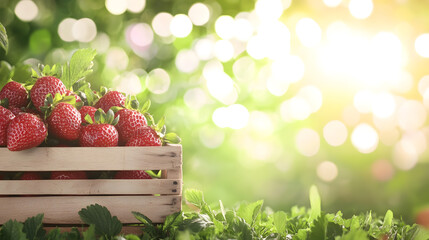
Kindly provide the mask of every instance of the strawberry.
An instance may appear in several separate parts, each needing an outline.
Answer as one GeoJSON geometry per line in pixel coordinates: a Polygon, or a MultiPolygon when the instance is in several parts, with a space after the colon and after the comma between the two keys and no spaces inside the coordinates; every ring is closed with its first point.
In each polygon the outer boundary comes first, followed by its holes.
{"type": "Polygon", "coordinates": [[[9,110],[1,106],[0,107],[0,146],[6,146],[7,144],[7,130],[8,126],[11,121],[11,120],[15,118],[15,115],[9,110]]]}
{"type": "Polygon", "coordinates": [[[110,108],[114,106],[123,107],[125,104],[126,97],[121,93],[117,91],[109,91],[111,92],[107,92],[103,97],[101,97],[94,107],[103,109],[104,112],[107,112],[110,108]]]}
{"type": "Polygon", "coordinates": [[[76,94],[73,92],[67,89],[66,90],[65,96],[74,96],[77,103],[78,102],[82,102],[81,98],[76,94]]]}
{"type": "Polygon", "coordinates": [[[49,93],[53,95],[53,97],[56,93],[60,93],[62,95],[66,93],[66,88],[64,84],[58,79],[54,77],[50,76],[47,76],[39,78],[33,86],[30,92],[30,96],[34,106],[36,107],[36,109],[40,111],[40,107],[44,106],[45,99],[47,95],[49,93]]]}
{"type": "Polygon", "coordinates": [[[116,179],[152,179],[152,178],[149,174],[142,170],[136,170],[132,171],[121,171],[117,172],[115,176],[113,177],[116,179]]]}
{"type": "Polygon", "coordinates": [[[156,131],[152,128],[148,126],[144,126],[136,130],[135,131],[131,138],[127,141],[126,146],[161,146],[162,142],[160,137],[156,131]]]}
{"type": "Polygon", "coordinates": [[[28,95],[27,91],[22,84],[19,83],[14,81],[11,81],[4,86],[0,92],[0,99],[4,99],[7,98],[9,102],[9,106],[14,106],[20,108],[20,107],[24,107],[27,105],[28,101],[28,95]]]}
{"type": "Polygon", "coordinates": [[[81,115],[81,119],[82,123],[87,123],[85,119],[85,117],[88,113],[89,114],[92,120],[95,121],[94,118],[95,112],[98,110],[94,107],[90,106],[83,106],[79,111],[81,115]]]}
{"type": "Polygon", "coordinates": [[[26,172],[21,175],[20,180],[41,180],[43,179],[40,173],[36,172],[26,172]]]}
{"type": "Polygon", "coordinates": [[[83,125],[79,139],[80,146],[85,147],[112,147],[118,145],[118,133],[116,129],[113,125],[117,123],[119,118],[114,118],[114,113],[110,109],[106,115],[102,110],[103,109],[98,109],[95,114],[95,124],[92,120],[88,114],[85,118],[86,121],[90,123],[90,125],[84,126],[83,125]]]}
{"type": "Polygon", "coordinates": [[[119,136],[119,144],[124,146],[134,133],[136,131],[135,130],[147,125],[147,121],[143,114],[136,110],[126,109],[120,109],[115,115],[116,117],[119,116],[119,120],[117,125],[115,125],[116,129],[118,130],[119,136]]]}
{"type": "Polygon", "coordinates": [[[24,111],[20,108],[15,106],[9,106],[9,108],[8,108],[15,116],[18,115],[24,111]]]}
{"type": "Polygon", "coordinates": [[[52,172],[51,175],[50,179],[59,180],[79,179],[87,179],[87,177],[86,172],[80,171],[54,171],[56,172],[52,172]]]}
{"type": "Polygon", "coordinates": [[[81,119],[81,115],[77,109],[71,104],[63,102],[59,102],[54,108],[47,119],[48,126],[50,134],[59,139],[70,141],[77,140],[79,137],[82,120],[81,119]]]}
{"type": "Polygon", "coordinates": [[[32,114],[26,113],[22,113],[14,118],[9,124],[7,131],[7,146],[9,150],[13,151],[17,151],[27,149],[38,146],[43,142],[47,135],[47,129],[42,120],[36,116],[32,114]]]}

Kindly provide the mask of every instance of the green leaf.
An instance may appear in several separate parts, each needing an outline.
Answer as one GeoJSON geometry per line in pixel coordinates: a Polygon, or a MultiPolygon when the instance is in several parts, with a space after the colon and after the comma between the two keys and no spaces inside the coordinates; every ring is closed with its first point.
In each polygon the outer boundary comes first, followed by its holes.
{"type": "Polygon", "coordinates": [[[203,205],[205,205],[204,197],[202,191],[201,191],[194,189],[187,189],[185,192],[184,197],[185,195],[185,200],[190,203],[201,209],[203,205]]]}
{"type": "Polygon", "coordinates": [[[139,109],[139,104],[138,100],[134,99],[135,100],[131,100],[131,108],[134,109],[139,109]]]}
{"type": "Polygon", "coordinates": [[[66,87],[68,89],[72,88],[73,84],[74,84],[92,72],[92,68],[93,64],[92,62],[97,52],[93,49],[79,49],[73,54],[69,63],[66,63],[63,67],[63,73],[61,79],[66,87]]]}
{"type": "Polygon", "coordinates": [[[101,123],[102,115],[104,115],[105,114],[103,110],[100,108],[95,112],[94,117],[95,123],[99,124],[101,123]]]}
{"type": "Polygon", "coordinates": [[[115,115],[113,111],[110,109],[109,109],[106,114],[106,118],[105,120],[107,124],[108,122],[110,125],[113,121],[115,117],[113,116],[115,115]]]}
{"type": "Polygon", "coordinates": [[[119,121],[120,116],[119,115],[112,121],[111,125],[115,126],[119,121]]]}
{"type": "Polygon", "coordinates": [[[86,240],[95,240],[96,238],[95,229],[95,225],[93,224],[92,223],[84,233],[83,231],[83,239],[86,240]]]}
{"type": "Polygon", "coordinates": [[[115,215],[113,218],[107,208],[96,204],[95,205],[91,205],[86,208],[81,209],[79,212],[80,217],[83,222],[90,225],[93,224],[95,225],[95,230],[96,234],[101,236],[112,237],[117,235],[121,232],[122,228],[122,224],[115,215]]]}
{"type": "Polygon", "coordinates": [[[7,55],[8,51],[9,46],[7,33],[5,28],[0,22],[0,47],[4,49],[7,55]]]}
{"type": "Polygon", "coordinates": [[[392,224],[393,216],[393,212],[390,210],[388,210],[385,215],[383,224],[383,228],[388,229],[386,228],[391,228],[392,224]]]}
{"type": "Polygon", "coordinates": [[[31,240],[38,239],[45,234],[45,232],[42,227],[42,221],[44,217],[44,214],[37,214],[39,215],[29,218],[24,222],[23,231],[26,235],[28,240],[31,240]]]}
{"type": "Polygon", "coordinates": [[[11,66],[8,62],[4,61],[1,61],[0,64],[0,89],[9,82],[11,77],[12,71],[13,71],[11,66]]]}
{"type": "Polygon", "coordinates": [[[23,224],[18,222],[15,220],[10,220],[4,224],[3,225],[0,231],[0,240],[25,240],[27,239],[25,234],[23,231],[23,224]]]}
{"type": "Polygon", "coordinates": [[[148,217],[143,214],[139,212],[135,212],[133,211],[132,213],[136,219],[140,221],[141,223],[149,225],[153,225],[153,223],[148,217]]]}
{"type": "Polygon", "coordinates": [[[183,213],[181,212],[176,212],[166,217],[163,227],[163,230],[166,231],[170,231],[172,227],[178,226],[183,220],[183,213]]]}
{"type": "Polygon", "coordinates": [[[87,115],[83,118],[85,119],[87,123],[92,124],[94,123],[90,115],[89,114],[85,114],[87,115]]]}
{"type": "Polygon", "coordinates": [[[168,133],[164,136],[164,140],[169,143],[175,144],[179,144],[181,142],[181,138],[175,133],[168,133]]]}
{"type": "Polygon", "coordinates": [[[148,99],[144,104],[142,107],[141,112],[143,113],[147,112],[150,108],[151,104],[151,101],[148,99]]]}
{"type": "Polygon", "coordinates": [[[327,222],[325,216],[326,215],[321,215],[313,222],[313,226],[311,228],[309,236],[309,239],[326,239],[327,226],[327,222]]]}
{"type": "Polygon", "coordinates": [[[317,218],[321,215],[321,201],[319,193],[317,187],[314,185],[313,184],[310,188],[309,194],[310,198],[310,204],[311,208],[309,221],[311,222],[312,221],[317,218]]]}
{"type": "Polygon", "coordinates": [[[158,122],[155,127],[155,131],[157,132],[161,132],[162,129],[165,124],[165,116],[163,116],[158,122]]]}
{"type": "Polygon", "coordinates": [[[278,211],[273,214],[274,225],[277,231],[277,233],[280,233],[283,237],[286,233],[287,215],[286,213],[282,211],[278,211]]]}
{"type": "Polygon", "coordinates": [[[252,226],[256,218],[260,212],[262,208],[263,202],[263,200],[259,200],[259,201],[247,204],[245,203],[241,204],[238,210],[237,211],[237,215],[245,220],[246,222],[247,223],[252,226]]]}
{"type": "Polygon", "coordinates": [[[339,239],[344,240],[368,240],[368,237],[366,232],[362,230],[358,229],[360,230],[354,230],[349,232],[339,239]]]}
{"type": "Polygon", "coordinates": [[[139,240],[141,239],[137,236],[133,234],[129,234],[124,237],[126,240],[139,240]]]}
{"type": "Polygon", "coordinates": [[[51,230],[45,237],[46,240],[61,240],[65,239],[62,235],[59,228],[57,226],[56,228],[51,230]]]}

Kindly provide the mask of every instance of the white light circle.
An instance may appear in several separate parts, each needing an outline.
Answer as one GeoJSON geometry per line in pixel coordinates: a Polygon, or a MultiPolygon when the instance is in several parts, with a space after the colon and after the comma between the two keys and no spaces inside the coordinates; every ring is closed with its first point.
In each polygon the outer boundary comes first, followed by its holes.
{"type": "Polygon", "coordinates": [[[128,56],[125,51],[121,48],[118,48],[117,47],[109,49],[106,55],[106,65],[110,68],[116,69],[119,70],[125,70],[128,65],[129,60],[128,57],[128,56]]]}
{"type": "Polygon", "coordinates": [[[255,11],[259,18],[264,20],[267,19],[277,19],[282,15],[283,11],[283,4],[281,0],[258,0],[255,4],[255,11]]]}
{"type": "Polygon", "coordinates": [[[107,9],[111,14],[116,15],[120,15],[124,13],[127,10],[128,4],[126,0],[106,0],[105,5],[107,9]]]}
{"type": "Polygon", "coordinates": [[[146,0],[126,0],[127,4],[127,10],[133,13],[138,13],[142,12],[145,7],[146,3],[146,0]]]}
{"type": "Polygon", "coordinates": [[[370,113],[372,110],[372,104],[374,101],[374,93],[370,91],[366,90],[362,90],[358,92],[357,92],[354,97],[354,107],[361,113],[370,113]]]}
{"type": "Polygon", "coordinates": [[[188,12],[189,17],[193,24],[197,26],[201,26],[205,24],[209,21],[210,15],[210,11],[206,4],[200,3],[196,3],[192,5],[188,12]]]}
{"type": "Polygon", "coordinates": [[[300,89],[297,95],[305,99],[309,104],[311,108],[311,112],[313,113],[318,111],[321,108],[323,100],[322,93],[318,87],[311,85],[307,85],[300,89]]]}
{"type": "Polygon", "coordinates": [[[29,22],[34,20],[37,17],[39,10],[37,6],[33,1],[29,0],[21,0],[23,1],[19,1],[15,8],[15,13],[17,17],[21,20],[25,22],[29,22]]]}
{"type": "Polygon", "coordinates": [[[418,89],[419,93],[423,96],[426,91],[429,87],[429,75],[425,75],[427,76],[423,76],[419,81],[418,85],[418,89]]]}
{"type": "Polygon", "coordinates": [[[409,170],[413,168],[416,164],[418,161],[418,154],[415,148],[410,142],[400,140],[395,146],[393,150],[393,162],[396,167],[402,170],[409,170]]]}
{"type": "Polygon", "coordinates": [[[233,18],[231,16],[223,15],[218,18],[215,23],[215,30],[217,35],[223,39],[229,39],[233,38],[235,34],[234,23],[235,23],[233,18]]]}
{"type": "Polygon", "coordinates": [[[304,19],[300,19],[296,25],[296,31],[298,38],[302,44],[303,45],[307,47],[313,47],[317,46],[320,42],[322,37],[322,31],[320,27],[317,23],[317,22],[310,18],[302,18],[304,19]]]}
{"type": "Polygon", "coordinates": [[[150,72],[149,73],[146,79],[146,85],[149,90],[150,91],[155,94],[161,94],[165,93],[169,89],[170,83],[170,77],[168,73],[163,69],[159,68],[155,68],[157,69],[154,69],[150,72]]]}
{"type": "Polygon", "coordinates": [[[143,90],[140,81],[139,77],[135,74],[131,72],[129,72],[117,77],[114,81],[115,83],[115,81],[119,82],[119,83],[116,88],[117,91],[123,92],[128,94],[135,95],[139,93],[143,90]]]}
{"type": "Polygon", "coordinates": [[[196,53],[199,59],[204,60],[208,60],[212,58],[213,56],[213,51],[215,43],[214,40],[213,40],[209,38],[202,38],[204,39],[199,39],[196,43],[194,47],[196,53]]]}
{"type": "Polygon", "coordinates": [[[153,18],[152,23],[152,29],[153,27],[155,33],[162,37],[167,37],[171,36],[170,25],[173,18],[173,17],[170,13],[162,12],[160,13],[159,13],[153,18]]]}
{"type": "Polygon", "coordinates": [[[186,37],[191,33],[192,29],[192,23],[188,16],[184,14],[176,14],[171,21],[170,26],[170,30],[173,36],[174,35],[175,37],[182,38],[186,37]]]}
{"type": "Polygon", "coordinates": [[[393,115],[396,109],[396,103],[394,98],[392,94],[384,92],[385,93],[381,93],[374,96],[373,101],[372,107],[372,111],[374,115],[380,118],[387,118],[393,115]]]}
{"type": "Polygon", "coordinates": [[[429,33],[425,33],[417,37],[417,38],[415,41],[415,49],[419,56],[426,58],[429,58],[429,33]]]}
{"type": "Polygon", "coordinates": [[[204,106],[207,102],[208,101],[208,97],[204,90],[203,90],[200,88],[194,88],[187,90],[184,96],[184,101],[187,106],[192,109],[199,109],[204,106]]]}
{"type": "Polygon", "coordinates": [[[324,161],[317,166],[317,174],[320,179],[326,182],[330,182],[337,178],[338,173],[338,169],[336,165],[332,162],[328,161],[324,161]]]}
{"type": "Polygon", "coordinates": [[[227,40],[220,40],[216,42],[214,46],[214,54],[216,58],[223,62],[226,62],[232,59],[234,54],[234,48],[232,44],[227,40]]]}
{"type": "Polygon", "coordinates": [[[346,127],[342,122],[337,120],[334,120],[329,122],[324,126],[323,131],[323,135],[327,143],[332,146],[338,146],[342,145],[346,141],[348,134],[347,128],[346,127]]]}
{"type": "Polygon", "coordinates": [[[343,0],[323,0],[324,4],[329,7],[336,7],[340,5],[342,1],[343,0]]]}
{"type": "Polygon", "coordinates": [[[197,56],[193,50],[180,50],[176,57],[175,63],[178,69],[182,72],[189,73],[193,72],[197,68],[199,64],[199,60],[197,56]]]}
{"type": "Polygon", "coordinates": [[[350,0],[348,7],[350,12],[352,16],[358,19],[363,19],[367,18],[371,15],[374,6],[372,0],[350,0]]]}
{"type": "Polygon", "coordinates": [[[234,27],[235,28],[234,33],[235,38],[241,41],[245,42],[249,40],[252,35],[254,30],[252,24],[246,19],[240,18],[235,20],[234,27]]]}
{"type": "Polygon", "coordinates": [[[379,142],[379,137],[377,132],[374,128],[369,125],[365,123],[362,123],[355,127],[355,128],[352,133],[351,138],[352,143],[357,150],[362,153],[370,153],[374,151],[377,147],[379,142]]]}
{"type": "Polygon", "coordinates": [[[320,148],[320,138],[317,132],[311,129],[305,128],[300,130],[296,136],[295,141],[295,142],[298,152],[305,156],[309,157],[313,156],[317,154],[320,148]]]}
{"type": "Polygon", "coordinates": [[[418,129],[423,126],[424,123],[426,122],[427,114],[426,110],[424,106],[421,102],[414,100],[408,100],[399,106],[397,113],[398,123],[398,124],[401,129],[406,130],[414,130],[418,129]]]}
{"type": "Polygon", "coordinates": [[[75,39],[72,32],[73,27],[77,20],[72,18],[67,18],[63,20],[62,20],[59,25],[58,28],[58,33],[60,37],[63,41],[70,42],[75,41],[75,39]]]}
{"type": "Polygon", "coordinates": [[[88,42],[93,41],[97,34],[97,29],[94,21],[88,18],[84,18],[77,20],[73,25],[72,30],[72,34],[75,40],[82,42],[88,42]]]}

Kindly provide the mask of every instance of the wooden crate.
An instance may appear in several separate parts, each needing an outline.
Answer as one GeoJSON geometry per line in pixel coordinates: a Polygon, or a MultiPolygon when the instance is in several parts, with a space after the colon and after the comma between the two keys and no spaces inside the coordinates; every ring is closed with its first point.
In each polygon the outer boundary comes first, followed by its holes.
{"type": "Polygon", "coordinates": [[[12,152],[4,148],[0,148],[0,172],[17,172],[34,171],[38,172],[51,171],[109,171],[132,170],[162,170],[162,179],[127,180],[123,179],[56,180],[0,180],[0,225],[10,219],[16,219],[21,222],[30,217],[44,212],[44,223],[56,225],[77,225],[82,223],[77,212],[88,205],[96,203],[107,207],[111,212],[113,216],[117,216],[122,223],[127,224],[139,223],[130,211],[137,211],[143,213],[156,223],[164,222],[166,216],[181,210],[182,176],[182,150],[181,145],[169,145],[161,147],[111,147],[107,148],[57,147],[35,148],[18,152],[12,152]]]}

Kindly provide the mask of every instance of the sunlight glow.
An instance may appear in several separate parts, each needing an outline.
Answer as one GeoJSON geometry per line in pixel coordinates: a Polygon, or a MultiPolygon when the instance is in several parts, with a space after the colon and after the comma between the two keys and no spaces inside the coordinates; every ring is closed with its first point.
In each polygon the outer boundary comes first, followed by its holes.
{"type": "Polygon", "coordinates": [[[267,19],[277,19],[282,15],[283,9],[283,5],[281,0],[258,0],[255,5],[255,9],[256,13],[260,19],[266,20],[267,19]]]}
{"type": "Polygon", "coordinates": [[[338,173],[338,169],[336,165],[332,162],[328,161],[323,161],[325,162],[321,162],[317,167],[317,176],[322,180],[326,182],[330,182],[337,178],[338,173]]]}
{"type": "Polygon", "coordinates": [[[350,12],[352,16],[358,19],[363,19],[368,18],[371,14],[373,10],[374,6],[372,0],[350,0],[348,7],[350,12]]]}
{"type": "Polygon", "coordinates": [[[194,25],[199,26],[201,26],[207,23],[210,17],[210,11],[206,4],[200,3],[194,3],[190,8],[188,12],[189,17],[194,25]]]}
{"type": "Polygon", "coordinates": [[[193,50],[180,50],[177,55],[175,62],[176,66],[181,72],[190,73],[196,70],[199,64],[199,60],[197,56],[193,50]]]}
{"type": "Polygon", "coordinates": [[[340,121],[336,120],[334,120],[329,122],[324,126],[323,131],[323,135],[327,143],[332,146],[338,146],[342,145],[346,141],[348,133],[346,126],[340,121]]]}
{"type": "Polygon", "coordinates": [[[171,35],[170,25],[172,20],[173,20],[173,16],[169,13],[165,12],[160,12],[162,13],[158,13],[153,19],[152,22],[152,26],[156,34],[163,37],[167,37],[171,35]]]}
{"type": "Polygon", "coordinates": [[[355,128],[352,133],[351,138],[352,143],[359,152],[367,154],[373,152],[377,147],[379,142],[379,138],[378,134],[374,128],[369,125],[365,123],[362,123],[355,127],[355,128]]]}
{"type": "Polygon", "coordinates": [[[320,138],[317,132],[313,130],[308,128],[304,128],[299,131],[295,138],[295,142],[298,152],[305,156],[310,157],[315,155],[318,153],[320,146],[320,138]]]}
{"type": "Polygon", "coordinates": [[[417,38],[415,41],[415,49],[418,54],[422,57],[427,58],[429,58],[429,33],[425,33],[417,37],[417,38]]]}
{"type": "Polygon", "coordinates": [[[25,22],[29,22],[32,21],[38,16],[39,10],[37,6],[33,1],[29,0],[23,0],[18,2],[15,8],[15,13],[17,17],[21,20],[25,22]]]}
{"type": "Polygon", "coordinates": [[[320,27],[317,23],[317,22],[310,18],[304,18],[299,20],[296,26],[296,33],[300,41],[304,46],[309,47],[314,47],[318,45],[321,40],[322,36],[322,31],[320,27]]]}
{"type": "Polygon", "coordinates": [[[192,28],[192,23],[188,16],[184,14],[179,14],[174,16],[170,23],[170,30],[173,36],[174,35],[175,37],[182,38],[186,37],[191,33],[193,26],[192,28]]]}

